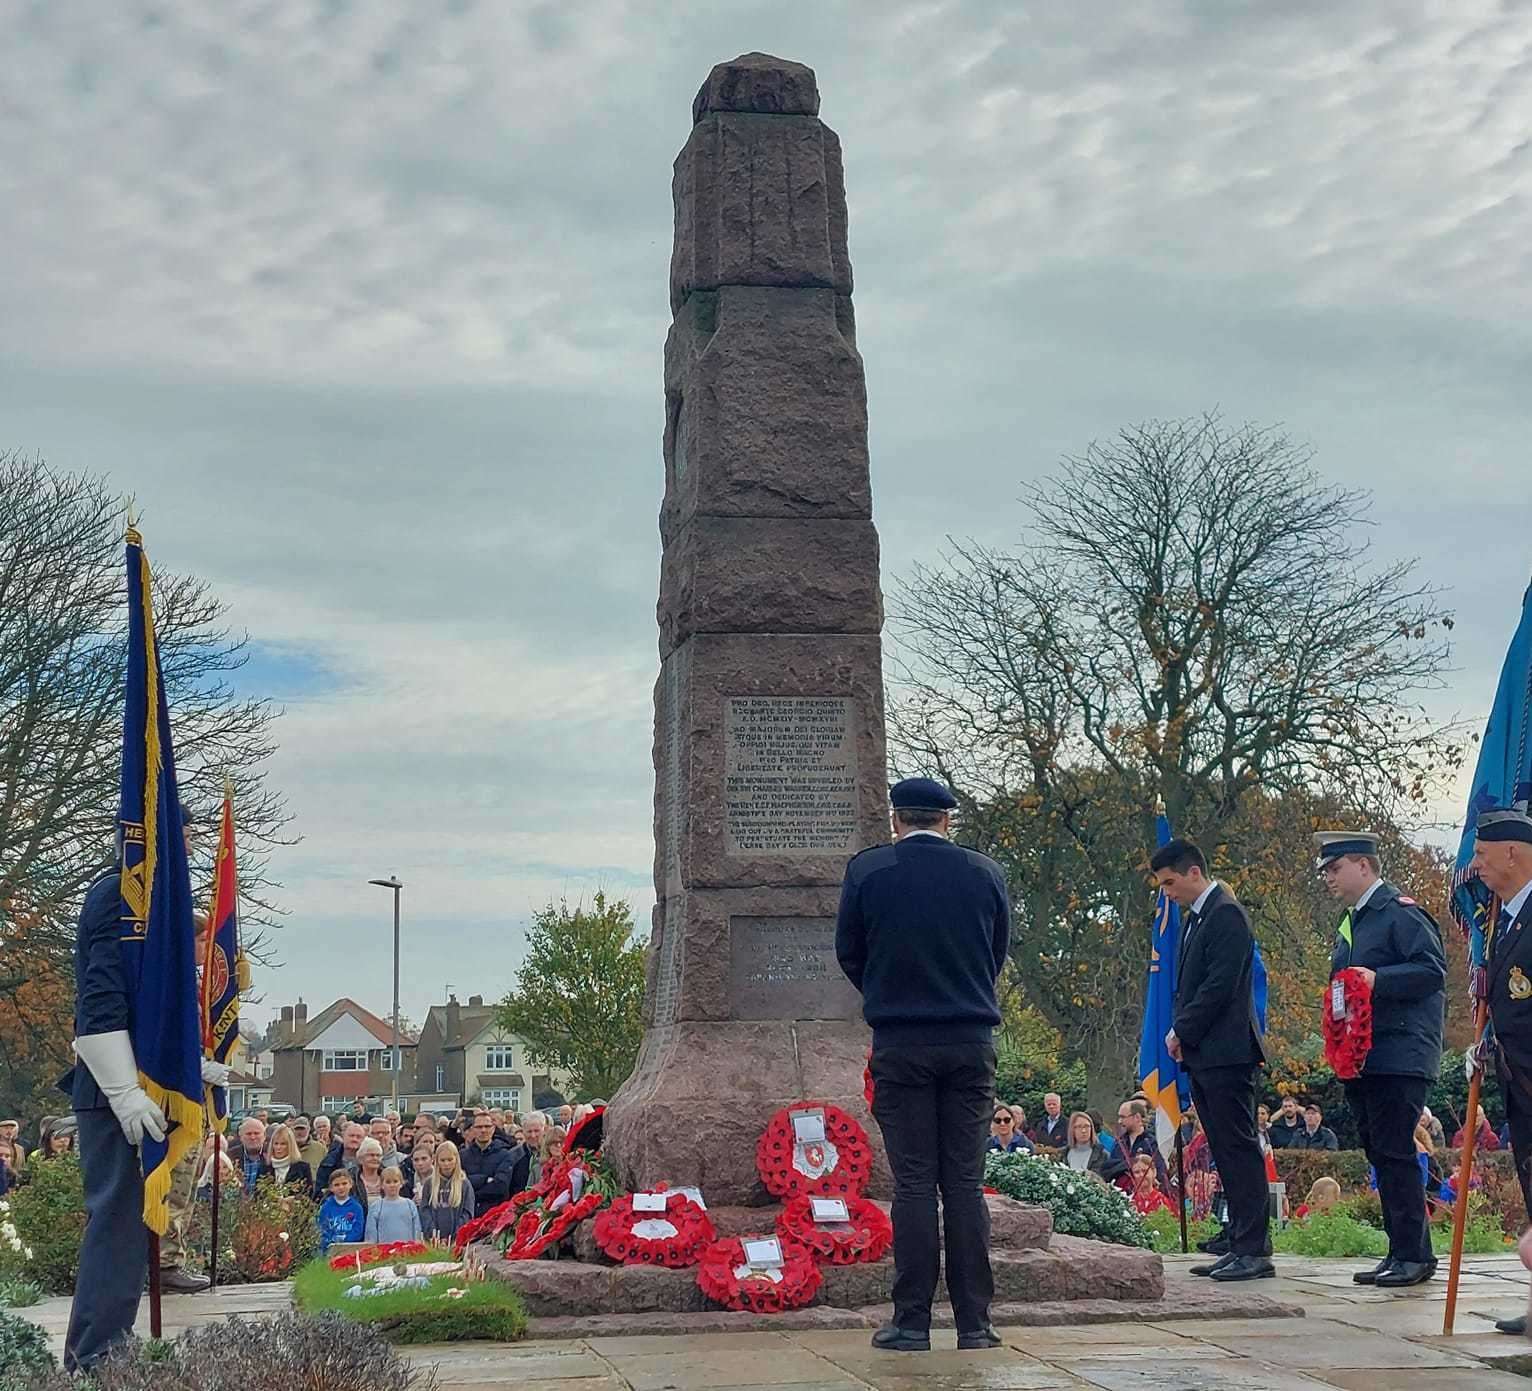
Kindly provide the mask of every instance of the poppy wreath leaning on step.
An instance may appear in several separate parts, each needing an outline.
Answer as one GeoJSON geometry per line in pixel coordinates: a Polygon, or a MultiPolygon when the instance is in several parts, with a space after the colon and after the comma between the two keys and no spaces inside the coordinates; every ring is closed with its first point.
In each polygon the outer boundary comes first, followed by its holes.
{"type": "Polygon", "coordinates": [[[1348,967],[1339,972],[1326,987],[1323,1014],[1325,1057],[1339,1080],[1352,1080],[1361,1074],[1372,1045],[1372,991],[1360,969],[1348,967]],[[1334,988],[1338,983],[1343,991],[1344,1008],[1341,1018],[1336,1018],[1332,1005],[1334,988]]]}
{"type": "Polygon", "coordinates": [[[379,1244],[374,1243],[363,1246],[354,1251],[332,1257],[329,1263],[331,1269],[339,1271],[353,1270],[378,1264],[427,1255],[429,1249],[424,1243],[409,1241],[379,1244]]]}
{"type": "Polygon", "coordinates": [[[815,1101],[802,1101],[777,1111],[769,1121],[757,1147],[757,1168],[764,1185],[773,1196],[784,1199],[809,1195],[848,1198],[862,1195],[872,1171],[872,1151],[865,1131],[848,1113],[838,1106],[815,1101]],[[823,1110],[825,1137],[823,1142],[796,1142],[792,1118],[796,1113],[823,1110]]]}
{"type": "Polygon", "coordinates": [[[803,1245],[818,1258],[836,1266],[880,1260],[891,1247],[893,1232],[890,1217],[874,1202],[858,1196],[846,1199],[849,1219],[847,1223],[816,1223],[813,1217],[810,1196],[786,1200],[776,1220],[777,1231],[782,1239],[803,1245]]]}
{"type": "Polygon", "coordinates": [[[561,1240],[585,1219],[600,1211],[607,1198],[601,1193],[592,1190],[580,1198],[556,1208],[530,1208],[522,1212],[517,1220],[511,1239],[504,1249],[506,1260],[530,1260],[538,1257],[561,1240]]]}
{"type": "Polygon", "coordinates": [[[762,1314],[778,1313],[808,1305],[820,1289],[822,1274],[810,1251],[800,1243],[787,1240],[780,1241],[784,1264],[775,1270],[752,1270],[744,1258],[743,1241],[763,1239],[758,1237],[720,1239],[705,1249],[697,1269],[698,1286],[707,1299],[727,1309],[762,1314]]]}
{"type": "Polygon", "coordinates": [[[706,1211],[681,1191],[667,1193],[664,1213],[634,1212],[632,1195],[621,1196],[598,1215],[591,1229],[596,1246],[611,1259],[627,1265],[647,1264],[679,1269],[695,1265],[706,1248],[717,1238],[706,1211]]]}

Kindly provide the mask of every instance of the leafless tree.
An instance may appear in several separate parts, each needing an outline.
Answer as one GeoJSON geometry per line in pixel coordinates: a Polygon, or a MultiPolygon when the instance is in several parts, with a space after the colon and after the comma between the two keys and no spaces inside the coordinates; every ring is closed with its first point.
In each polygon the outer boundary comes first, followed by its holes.
{"type": "MultiPolygon", "coordinates": [[[[112,863],[119,788],[126,618],[122,541],[125,506],[98,478],[54,470],[40,460],[7,453],[0,460],[0,943],[25,937],[25,949],[0,955],[0,995],[16,987],[18,971],[5,965],[67,960],[81,896],[93,878],[112,863]]],[[[228,679],[247,661],[247,639],[223,625],[224,607],[202,580],[155,571],[156,624],[161,663],[171,715],[181,795],[199,819],[193,878],[207,882],[225,773],[234,779],[239,835],[242,905],[247,950],[261,956],[277,914],[269,898],[266,859],[269,848],[287,842],[285,803],[265,778],[277,710],[270,701],[239,694],[228,679]]]]}
{"type": "Polygon", "coordinates": [[[1067,461],[1058,476],[1027,493],[1032,526],[1011,553],[955,543],[941,565],[917,569],[890,604],[898,648],[891,746],[903,767],[941,770],[960,792],[971,836],[1008,865],[1017,899],[1016,967],[1029,997],[1109,1079],[1127,1080],[1141,1002],[1150,897],[1143,870],[1161,800],[1175,828],[1234,858],[1257,850],[1274,802],[1346,809],[1390,826],[1406,824],[1462,756],[1454,731],[1433,725],[1419,701],[1443,681],[1451,620],[1406,564],[1368,565],[1366,494],[1324,485],[1307,452],[1279,432],[1206,418],[1135,426],[1067,461]]]}

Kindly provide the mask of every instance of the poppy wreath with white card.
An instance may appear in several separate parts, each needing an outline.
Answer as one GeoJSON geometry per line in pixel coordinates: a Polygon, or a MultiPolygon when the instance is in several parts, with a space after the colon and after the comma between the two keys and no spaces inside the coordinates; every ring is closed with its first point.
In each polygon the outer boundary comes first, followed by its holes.
{"type": "Polygon", "coordinates": [[[1326,987],[1323,1015],[1323,1034],[1326,1059],[1339,1079],[1350,1080],[1360,1076],[1372,1044],[1372,991],[1359,967],[1348,967],[1338,972],[1326,987]]]}
{"type": "Polygon", "coordinates": [[[819,1290],[823,1276],[811,1252],[799,1242],[772,1237],[721,1238],[706,1248],[697,1267],[698,1286],[707,1299],[727,1309],[765,1314],[808,1306],[819,1290]],[[747,1258],[747,1251],[767,1244],[778,1249],[779,1262],[756,1263],[747,1258]]]}
{"type": "Polygon", "coordinates": [[[877,1204],[865,1198],[827,1199],[807,1196],[786,1200],[776,1221],[777,1230],[784,1240],[797,1242],[808,1248],[816,1257],[833,1265],[846,1265],[862,1262],[875,1262],[887,1254],[893,1239],[891,1219],[877,1204]],[[841,1204],[845,1214],[828,1212],[828,1204],[841,1204]]]}
{"type": "Polygon", "coordinates": [[[872,1171],[872,1151],[865,1130],[841,1107],[817,1101],[800,1101],[773,1114],[757,1146],[757,1168],[764,1185],[773,1196],[785,1199],[805,1196],[858,1197],[863,1193],[872,1171]]]}
{"type": "Polygon", "coordinates": [[[659,1265],[669,1268],[683,1268],[696,1264],[704,1251],[717,1237],[707,1212],[681,1190],[668,1191],[661,1189],[647,1196],[661,1201],[659,1210],[637,1210],[634,1203],[641,1195],[622,1195],[598,1215],[591,1230],[597,1248],[618,1263],[659,1265]]]}

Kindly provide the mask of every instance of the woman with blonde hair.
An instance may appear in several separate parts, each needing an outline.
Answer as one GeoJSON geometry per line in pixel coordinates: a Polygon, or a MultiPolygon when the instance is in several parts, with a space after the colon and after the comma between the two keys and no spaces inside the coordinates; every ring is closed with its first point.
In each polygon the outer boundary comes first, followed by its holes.
{"type": "Polygon", "coordinates": [[[266,1156],[256,1180],[271,1178],[280,1192],[294,1188],[306,1194],[312,1191],[314,1184],[313,1170],[302,1157],[302,1151],[291,1128],[284,1124],[273,1125],[268,1133],[266,1145],[266,1156]]]}
{"type": "Polygon", "coordinates": [[[441,1141],[436,1148],[430,1176],[417,1179],[417,1203],[422,1231],[427,1240],[438,1239],[451,1243],[460,1227],[475,1215],[474,1191],[463,1172],[457,1146],[450,1141],[441,1141]]]}
{"type": "Polygon", "coordinates": [[[367,1209],[383,1197],[382,1181],[383,1155],[381,1144],[377,1139],[369,1136],[361,1141],[356,1152],[357,1166],[356,1181],[357,1195],[367,1209]]]}

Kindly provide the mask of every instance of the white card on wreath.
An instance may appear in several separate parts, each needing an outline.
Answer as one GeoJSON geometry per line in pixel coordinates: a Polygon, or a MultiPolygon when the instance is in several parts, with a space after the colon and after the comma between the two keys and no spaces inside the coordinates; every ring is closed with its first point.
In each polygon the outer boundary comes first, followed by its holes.
{"type": "Polygon", "coordinates": [[[688,1198],[704,1211],[707,1210],[700,1188],[693,1185],[672,1190],[671,1191],[679,1193],[688,1198]]]}
{"type": "Polygon", "coordinates": [[[666,1211],[668,1194],[664,1193],[656,1193],[641,1192],[633,1194],[632,1211],[637,1212],[662,1213],[666,1211]]]}
{"type": "Polygon", "coordinates": [[[752,1267],[768,1269],[780,1267],[784,1264],[780,1242],[775,1238],[749,1240],[743,1241],[743,1250],[746,1261],[752,1267]]]}
{"type": "Polygon", "coordinates": [[[811,1202],[811,1216],[816,1223],[849,1223],[849,1214],[847,1202],[842,1199],[812,1197],[811,1202]]]}
{"type": "Polygon", "coordinates": [[[795,1113],[792,1118],[795,1142],[802,1144],[819,1143],[824,1141],[826,1136],[823,1112],[814,1112],[795,1113]]]}
{"type": "Polygon", "coordinates": [[[1344,1019],[1346,1014],[1344,984],[1340,979],[1336,979],[1331,986],[1331,1010],[1332,1018],[1336,1020],[1344,1019]]]}

